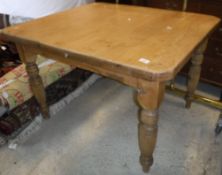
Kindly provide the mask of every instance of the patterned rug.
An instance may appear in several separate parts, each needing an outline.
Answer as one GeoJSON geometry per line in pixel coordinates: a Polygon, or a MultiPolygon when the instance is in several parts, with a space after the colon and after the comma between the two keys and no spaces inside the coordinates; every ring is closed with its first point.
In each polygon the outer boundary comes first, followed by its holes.
{"type": "MultiPolygon", "coordinates": [[[[7,141],[12,140],[22,140],[21,137],[28,137],[26,133],[34,132],[32,125],[37,126],[36,124],[40,121],[38,117],[40,114],[38,104],[33,96],[28,83],[28,77],[25,69],[25,65],[22,64],[20,60],[14,44],[3,41],[0,41],[0,146],[5,144],[7,141]]],[[[88,80],[84,87],[88,87],[96,79],[90,76],[93,74],[90,72],[79,69],[48,59],[40,57],[37,61],[40,72],[40,76],[42,77],[44,85],[46,89],[47,101],[50,106],[54,105],[53,113],[64,107],[65,102],[60,100],[66,97],[69,99],[75,98],[71,94],[80,88],[83,83],[88,80]]],[[[21,18],[10,18],[8,15],[0,14],[0,29],[12,25],[24,22],[31,19],[21,18]]]]}

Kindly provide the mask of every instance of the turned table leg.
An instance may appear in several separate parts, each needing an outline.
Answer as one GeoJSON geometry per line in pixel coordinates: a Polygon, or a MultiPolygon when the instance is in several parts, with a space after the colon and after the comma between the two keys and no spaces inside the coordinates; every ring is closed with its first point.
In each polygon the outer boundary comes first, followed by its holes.
{"type": "Polygon", "coordinates": [[[207,41],[205,41],[196,51],[193,56],[191,60],[191,66],[188,75],[187,92],[185,97],[186,103],[185,107],[189,109],[193,100],[194,93],[197,87],[199,81],[201,70],[201,65],[203,61],[204,57],[204,55],[203,54],[207,46],[207,41]]]}
{"type": "Polygon", "coordinates": [[[26,66],[26,70],[29,77],[29,83],[32,91],[40,106],[40,110],[42,114],[45,119],[49,118],[49,112],[48,105],[47,105],[45,92],[42,80],[39,74],[39,70],[37,65],[36,62],[37,55],[32,50],[32,48],[26,48],[21,46],[17,46],[19,53],[19,55],[26,66]]]}
{"type": "Polygon", "coordinates": [[[142,88],[138,90],[137,95],[137,100],[140,108],[139,111],[139,123],[138,127],[139,141],[139,146],[141,153],[140,158],[140,162],[143,168],[144,173],[145,172],[149,172],[150,167],[153,163],[153,154],[156,143],[158,126],[157,127],[158,121],[158,109],[161,102],[163,98],[165,88],[164,83],[150,82],[144,82],[142,88]]]}

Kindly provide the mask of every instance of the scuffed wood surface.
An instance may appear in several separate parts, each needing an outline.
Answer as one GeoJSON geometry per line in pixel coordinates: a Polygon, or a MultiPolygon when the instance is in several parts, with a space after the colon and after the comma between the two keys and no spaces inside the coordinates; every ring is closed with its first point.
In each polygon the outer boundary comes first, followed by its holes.
{"type": "Polygon", "coordinates": [[[159,79],[166,80],[171,79],[175,74],[184,64],[188,59],[193,51],[200,43],[215,27],[219,22],[218,17],[190,13],[170,11],[150,8],[108,4],[102,3],[96,3],[87,5],[67,11],[12,27],[4,29],[2,36],[9,40],[14,41],[18,43],[22,43],[28,40],[30,44],[34,44],[40,47],[60,48],[62,52],[68,51],[74,55],[81,55],[87,58],[83,62],[87,62],[93,61],[101,67],[108,65],[113,71],[118,70],[118,66],[123,69],[122,73],[128,75],[132,76],[149,77],[153,80],[159,79]],[[140,61],[141,57],[147,60],[148,64],[140,61]]]}

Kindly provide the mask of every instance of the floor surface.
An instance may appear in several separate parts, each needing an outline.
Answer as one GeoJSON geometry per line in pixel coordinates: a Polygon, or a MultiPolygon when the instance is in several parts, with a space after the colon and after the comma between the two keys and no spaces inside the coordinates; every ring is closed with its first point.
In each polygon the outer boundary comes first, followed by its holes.
{"type": "MultiPolygon", "coordinates": [[[[137,107],[132,99],[133,89],[107,79],[100,79],[89,89],[85,93],[68,105],[60,112],[49,120],[44,122],[40,131],[39,131],[24,143],[18,146],[16,150],[10,150],[5,146],[0,149],[0,175],[143,175],[142,171],[138,162],[139,152],[137,141],[137,107]]],[[[184,103],[183,99],[167,94],[160,109],[159,133],[157,145],[154,156],[155,162],[151,169],[149,175],[221,175],[222,143],[222,135],[216,138],[214,134],[214,127],[219,115],[219,111],[215,109],[195,103],[193,103],[192,108],[188,110],[184,108],[184,103]]]]}

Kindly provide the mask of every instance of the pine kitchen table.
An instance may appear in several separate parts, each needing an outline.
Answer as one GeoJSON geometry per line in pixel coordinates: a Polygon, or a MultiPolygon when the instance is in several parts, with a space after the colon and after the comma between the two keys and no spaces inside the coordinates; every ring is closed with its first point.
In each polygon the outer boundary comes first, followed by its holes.
{"type": "Polygon", "coordinates": [[[189,59],[192,59],[192,65],[190,69],[188,88],[186,99],[187,107],[191,103],[193,94],[198,83],[203,56],[203,52],[206,47],[208,37],[220,21],[217,17],[199,14],[164,10],[142,7],[101,3],[94,3],[73,9],[14,26],[4,29],[1,33],[2,39],[16,43],[21,58],[26,65],[30,83],[33,92],[40,105],[43,116],[48,119],[49,115],[43,84],[38,72],[38,68],[35,62],[38,54],[87,70],[118,81],[136,89],[136,97],[139,108],[139,123],[138,127],[139,147],[141,152],[140,161],[144,172],[148,172],[153,162],[153,153],[156,143],[158,126],[158,109],[163,98],[165,87],[165,82],[174,78],[177,73],[189,59]]]}

